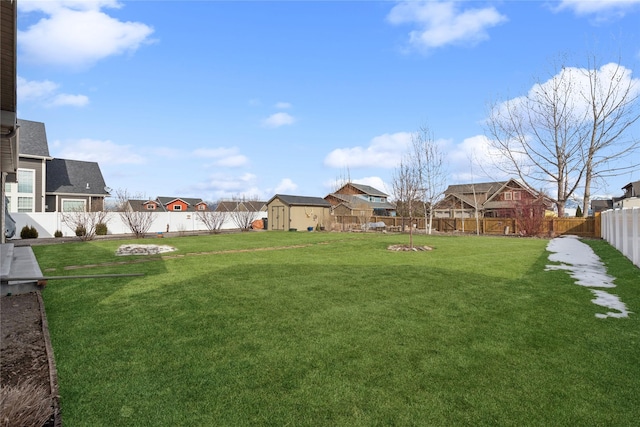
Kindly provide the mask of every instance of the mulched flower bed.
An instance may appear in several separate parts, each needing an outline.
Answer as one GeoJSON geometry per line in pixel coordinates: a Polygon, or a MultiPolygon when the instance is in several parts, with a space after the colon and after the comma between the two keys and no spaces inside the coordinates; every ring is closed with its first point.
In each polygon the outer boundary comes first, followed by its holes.
{"type": "MultiPolygon", "coordinates": [[[[50,402],[50,417],[42,426],[47,427],[58,427],[62,425],[59,407],[57,377],[43,302],[39,291],[23,294],[0,297],[0,331],[1,335],[0,352],[0,384],[6,391],[7,387],[19,388],[26,386],[41,391],[45,404],[45,412],[48,407],[46,400],[50,402]]],[[[0,419],[0,425],[16,425],[13,420],[2,419],[10,412],[8,407],[2,407],[0,412],[4,415],[0,419]]],[[[8,399],[3,401],[3,405],[8,405],[8,399]]]]}

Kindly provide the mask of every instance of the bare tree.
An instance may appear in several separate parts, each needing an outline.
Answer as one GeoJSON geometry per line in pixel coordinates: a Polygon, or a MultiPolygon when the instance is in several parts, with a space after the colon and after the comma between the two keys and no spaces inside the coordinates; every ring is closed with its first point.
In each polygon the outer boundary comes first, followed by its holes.
{"type": "Polygon", "coordinates": [[[134,197],[130,197],[127,190],[117,190],[116,194],[117,202],[117,211],[118,211],[122,221],[130,230],[136,238],[144,238],[151,226],[154,219],[152,211],[137,210],[138,207],[131,206],[130,201],[133,200],[140,200],[144,197],[138,196],[134,197]]]}
{"type": "Polygon", "coordinates": [[[640,141],[627,136],[629,128],[640,119],[638,104],[640,97],[640,82],[631,78],[631,71],[618,64],[612,63],[599,67],[595,57],[590,57],[587,68],[578,68],[561,65],[555,69],[555,73],[547,82],[537,82],[527,95],[492,106],[488,122],[488,130],[491,138],[491,147],[501,161],[495,162],[502,171],[516,175],[532,189],[552,182],[556,188],[554,200],[559,216],[563,216],[566,203],[580,187],[584,184],[583,211],[588,211],[593,183],[595,179],[618,175],[638,166],[639,162],[634,159],[625,166],[619,166],[617,161],[631,159],[640,147],[640,141]]]}
{"type": "Polygon", "coordinates": [[[234,197],[233,201],[237,202],[236,208],[228,213],[229,216],[233,222],[240,230],[245,231],[250,229],[252,225],[253,221],[257,220],[257,214],[258,213],[247,207],[248,203],[246,202],[254,201],[252,202],[258,201],[258,197],[247,198],[243,196],[239,197],[234,197]]]}
{"type": "Polygon", "coordinates": [[[396,201],[407,208],[409,219],[409,246],[413,249],[413,229],[414,207],[414,201],[422,199],[423,193],[422,193],[419,173],[410,157],[404,159],[396,169],[393,176],[392,185],[396,201]]]}
{"type": "Polygon", "coordinates": [[[427,233],[431,234],[432,230],[433,212],[432,208],[443,194],[446,189],[446,174],[444,162],[444,156],[433,136],[433,134],[427,126],[421,126],[418,131],[412,135],[411,158],[411,164],[415,167],[419,182],[421,192],[424,215],[427,220],[427,233]]]}
{"type": "Polygon", "coordinates": [[[552,183],[556,188],[555,202],[559,216],[563,216],[566,202],[577,189],[584,172],[581,152],[584,141],[585,114],[581,114],[574,101],[574,96],[577,74],[575,70],[562,66],[559,72],[554,75],[546,82],[537,82],[527,95],[500,103],[492,105],[487,124],[491,148],[494,152],[494,161],[497,168],[510,175],[516,175],[530,187],[535,188],[540,185],[532,185],[533,180],[544,186],[552,183]]]}
{"type": "Polygon", "coordinates": [[[108,220],[108,213],[104,211],[85,211],[84,209],[78,208],[61,214],[62,222],[75,232],[76,234],[81,240],[86,241],[93,240],[96,235],[96,227],[100,224],[107,224],[108,220]]]}
{"type": "Polygon", "coordinates": [[[332,187],[334,192],[337,191],[347,184],[351,183],[352,182],[350,174],[350,170],[347,166],[343,171],[340,176],[336,177],[335,181],[332,183],[332,187]]]}
{"type": "Polygon", "coordinates": [[[618,64],[610,63],[598,68],[598,62],[596,56],[591,56],[589,60],[587,69],[583,70],[583,76],[586,82],[582,91],[582,96],[588,108],[588,125],[586,129],[586,143],[583,149],[583,156],[585,165],[584,182],[584,193],[582,211],[585,215],[589,211],[592,183],[595,179],[619,175],[633,168],[637,168],[640,163],[634,155],[640,146],[640,141],[626,136],[630,127],[640,119],[640,111],[638,107],[638,101],[640,97],[640,80],[631,78],[631,71],[618,64]],[[614,161],[623,157],[634,160],[629,165],[618,167],[611,166],[614,161]]]}
{"type": "MultiPolygon", "coordinates": [[[[197,211],[196,215],[199,220],[206,226],[210,233],[214,233],[215,234],[220,233],[221,228],[226,220],[228,212],[222,211],[218,211],[207,210],[203,211],[197,211]]],[[[214,203],[207,203],[208,206],[214,206],[214,203]]]]}

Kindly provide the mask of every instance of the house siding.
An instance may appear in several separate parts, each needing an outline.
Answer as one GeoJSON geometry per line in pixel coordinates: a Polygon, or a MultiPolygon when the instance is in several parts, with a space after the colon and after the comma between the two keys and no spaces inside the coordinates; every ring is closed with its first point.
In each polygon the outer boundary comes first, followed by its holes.
{"type": "Polygon", "coordinates": [[[45,190],[44,186],[45,164],[44,160],[40,159],[20,158],[18,164],[18,169],[27,169],[35,171],[34,186],[34,212],[44,212],[44,200],[45,190]]]}

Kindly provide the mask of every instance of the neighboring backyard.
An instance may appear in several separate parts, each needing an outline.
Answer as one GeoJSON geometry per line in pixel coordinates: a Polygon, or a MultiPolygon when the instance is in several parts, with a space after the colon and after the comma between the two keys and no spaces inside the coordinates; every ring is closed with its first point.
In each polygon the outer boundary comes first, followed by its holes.
{"type": "Polygon", "coordinates": [[[608,310],[592,303],[593,295],[562,271],[547,271],[546,239],[462,236],[414,236],[414,244],[434,247],[429,252],[390,252],[388,245],[409,242],[406,235],[343,233],[264,232],[124,241],[101,241],[33,246],[44,275],[127,273],[145,273],[144,277],[60,280],[50,281],[43,294],[57,367],[63,421],[66,426],[250,426],[525,425],[636,425],[640,415],[640,270],[604,241],[587,241],[617,279],[613,290],[633,313],[627,318],[595,318],[608,310]],[[117,257],[114,252],[124,243],[172,245],[177,251],[161,255],[117,257]]]}

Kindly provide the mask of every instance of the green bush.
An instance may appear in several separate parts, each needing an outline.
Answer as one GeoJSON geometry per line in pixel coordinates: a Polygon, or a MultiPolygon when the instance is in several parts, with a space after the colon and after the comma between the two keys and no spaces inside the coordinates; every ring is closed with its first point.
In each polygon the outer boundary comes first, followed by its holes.
{"type": "Polygon", "coordinates": [[[76,227],[75,234],[76,236],[81,237],[85,236],[87,233],[86,234],[86,229],[84,226],[80,225],[76,227]]]}
{"type": "Polygon", "coordinates": [[[58,238],[63,237],[63,233],[59,230],[56,230],[54,233],[54,237],[58,238]]]}
{"type": "Polygon", "coordinates": [[[31,226],[24,226],[21,231],[20,236],[22,239],[37,238],[38,236],[38,232],[35,227],[31,226]]]}
{"type": "Polygon", "coordinates": [[[102,223],[97,223],[95,229],[95,234],[98,235],[107,235],[108,230],[107,225],[108,224],[102,223]]]}

